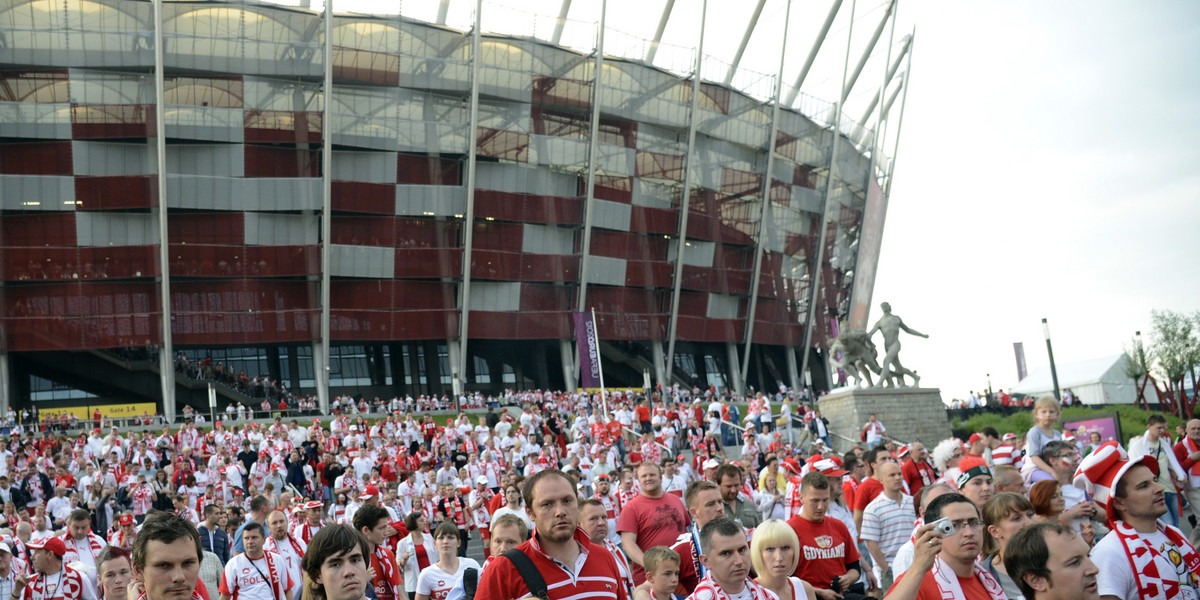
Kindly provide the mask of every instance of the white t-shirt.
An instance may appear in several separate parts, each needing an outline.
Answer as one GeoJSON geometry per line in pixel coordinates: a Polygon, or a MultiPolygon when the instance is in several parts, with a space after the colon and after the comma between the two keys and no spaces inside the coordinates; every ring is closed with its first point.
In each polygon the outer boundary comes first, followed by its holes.
{"type": "MultiPolygon", "coordinates": [[[[1116,531],[1109,532],[1092,550],[1090,556],[1100,571],[1097,576],[1098,592],[1100,596],[1110,595],[1131,600],[1138,598],[1137,582],[1116,531]]],[[[1141,536],[1158,552],[1154,559],[1160,574],[1176,573],[1181,584],[1181,598],[1192,600],[1200,600],[1200,593],[1197,586],[1200,586],[1200,577],[1189,573],[1186,564],[1181,563],[1176,567],[1168,557],[1170,553],[1179,553],[1164,533],[1159,531],[1151,534],[1141,536]]]]}
{"type": "Polygon", "coordinates": [[[285,560],[276,553],[264,552],[263,557],[257,560],[251,561],[244,552],[231,558],[226,564],[219,587],[219,593],[233,596],[241,600],[280,600],[276,587],[281,587],[285,591],[284,598],[292,598],[298,584],[291,580],[285,560]],[[283,580],[277,583],[263,580],[271,577],[270,565],[274,565],[275,575],[283,580]]]}
{"type": "Polygon", "coordinates": [[[480,565],[473,559],[460,557],[458,561],[458,568],[456,572],[451,574],[443,570],[435,563],[422,570],[418,578],[417,589],[417,594],[422,594],[428,596],[433,600],[444,600],[451,590],[462,578],[464,571],[468,568],[475,568],[477,572],[481,571],[480,565]]]}

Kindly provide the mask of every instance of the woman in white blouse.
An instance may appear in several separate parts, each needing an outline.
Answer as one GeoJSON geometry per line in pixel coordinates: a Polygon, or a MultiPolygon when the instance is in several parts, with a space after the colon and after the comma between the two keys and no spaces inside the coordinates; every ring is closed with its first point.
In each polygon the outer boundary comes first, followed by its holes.
{"type": "Polygon", "coordinates": [[[395,554],[403,569],[403,577],[404,587],[411,600],[415,598],[419,574],[422,569],[438,562],[439,554],[431,534],[427,532],[428,522],[419,510],[408,515],[405,520],[405,526],[411,532],[399,541],[395,550],[395,554]]]}

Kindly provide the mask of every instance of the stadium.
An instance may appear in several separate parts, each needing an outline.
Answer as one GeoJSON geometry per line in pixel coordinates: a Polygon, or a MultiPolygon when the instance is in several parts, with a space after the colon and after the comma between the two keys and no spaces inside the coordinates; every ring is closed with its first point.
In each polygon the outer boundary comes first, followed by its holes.
{"type": "MultiPolygon", "coordinates": [[[[627,24],[579,17],[566,0],[556,18],[488,2],[457,17],[436,1],[420,14],[371,15],[249,1],[10,0],[0,12],[0,408],[148,410],[173,417],[184,404],[208,412],[207,384],[179,364],[219,363],[230,373],[266,376],[327,405],[331,395],[393,396],[521,389],[572,389],[577,383],[572,312],[595,311],[607,386],[682,385],[737,390],[830,386],[826,350],[839,327],[866,325],[906,82],[897,68],[911,59],[911,36],[897,40],[891,3],[857,15],[840,1],[819,9],[810,34],[786,40],[789,65],[766,75],[739,66],[742,50],[774,20],[799,19],[786,2],[753,2],[727,37],[742,43],[735,59],[706,55],[702,30],[692,32],[692,47],[671,46],[661,38],[687,7],[650,2],[646,19],[656,33],[643,38],[621,32],[627,24]],[[837,63],[832,102],[800,90],[817,55],[837,63]],[[857,123],[841,109],[852,90],[868,109],[857,123]],[[525,24],[525,33],[500,31],[513,22],[525,24]]],[[[218,385],[222,404],[252,397],[230,386],[218,385]]]]}

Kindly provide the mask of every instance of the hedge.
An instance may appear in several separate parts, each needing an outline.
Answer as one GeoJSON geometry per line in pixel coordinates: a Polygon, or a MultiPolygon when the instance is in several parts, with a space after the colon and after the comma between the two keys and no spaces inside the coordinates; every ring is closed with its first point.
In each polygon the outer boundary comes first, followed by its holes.
{"type": "MultiPolygon", "coordinates": [[[[1169,435],[1175,439],[1175,430],[1178,425],[1184,424],[1185,420],[1165,412],[1147,411],[1132,405],[1112,405],[1101,408],[1073,407],[1065,408],[1058,422],[1100,413],[1115,412],[1119,414],[1123,444],[1127,446],[1130,438],[1144,434],[1146,427],[1146,418],[1152,414],[1161,414],[1167,418],[1169,435]]],[[[973,416],[964,423],[956,419],[952,421],[951,426],[954,435],[965,440],[972,434],[987,426],[993,427],[1002,434],[1011,432],[1021,436],[1025,435],[1034,424],[1032,410],[1005,416],[995,413],[984,413],[973,416]]]]}

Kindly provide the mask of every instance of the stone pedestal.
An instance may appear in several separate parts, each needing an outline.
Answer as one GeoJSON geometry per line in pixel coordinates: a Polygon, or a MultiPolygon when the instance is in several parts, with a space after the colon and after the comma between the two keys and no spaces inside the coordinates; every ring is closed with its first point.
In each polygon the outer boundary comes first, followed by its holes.
{"type": "Polygon", "coordinates": [[[862,429],[870,414],[874,413],[893,438],[904,442],[921,441],[930,449],[939,442],[951,436],[951,429],[938,388],[841,388],[833,390],[818,401],[823,416],[829,420],[829,428],[835,435],[831,436],[836,451],[843,453],[859,442],[862,429]]]}

